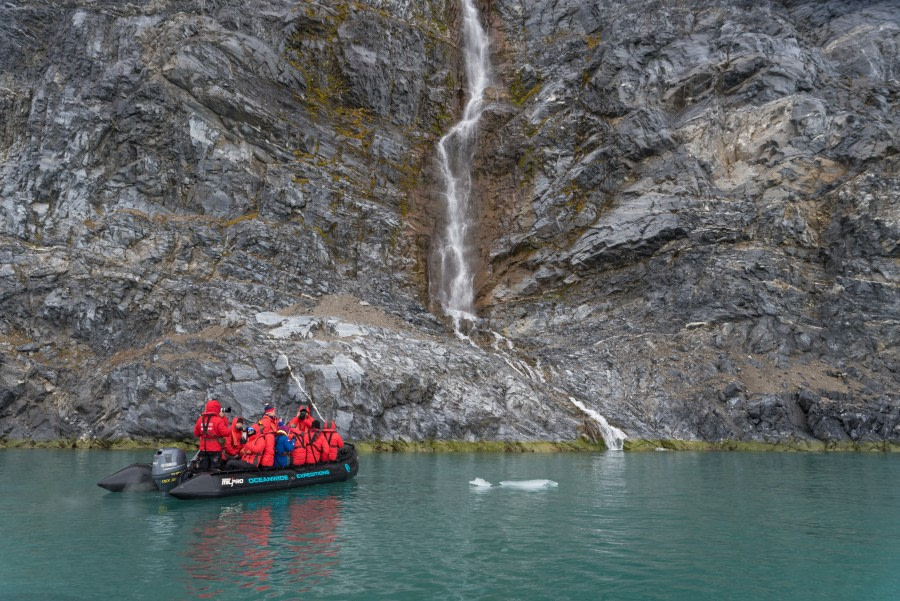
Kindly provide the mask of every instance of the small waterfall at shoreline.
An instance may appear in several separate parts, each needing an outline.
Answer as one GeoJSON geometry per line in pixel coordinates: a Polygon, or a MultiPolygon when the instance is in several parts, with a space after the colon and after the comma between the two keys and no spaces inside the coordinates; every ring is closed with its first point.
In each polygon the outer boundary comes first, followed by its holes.
{"type": "Polygon", "coordinates": [[[474,279],[472,234],[473,232],[471,162],[474,151],[477,126],[484,108],[484,93],[490,82],[489,43],[487,36],[479,21],[478,13],[472,0],[460,0],[462,5],[465,66],[469,96],[461,119],[440,140],[437,148],[446,205],[446,227],[435,246],[435,264],[431,276],[432,296],[441,306],[444,313],[453,319],[454,329],[458,336],[465,337],[460,330],[462,321],[477,321],[474,312],[474,279]]]}
{"type": "Polygon", "coordinates": [[[598,425],[605,444],[608,450],[623,450],[624,445],[624,441],[627,437],[623,431],[609,424],[604,416],[593,410],[588,408],[581,402],[569,396],[570,402],[581,410],[594,420],[598,425]]]}

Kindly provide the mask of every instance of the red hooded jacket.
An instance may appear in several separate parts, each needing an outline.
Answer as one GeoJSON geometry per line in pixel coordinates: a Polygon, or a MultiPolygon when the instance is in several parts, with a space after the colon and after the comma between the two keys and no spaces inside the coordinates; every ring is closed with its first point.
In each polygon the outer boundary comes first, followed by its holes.
{"type": "Polygon", "coordinates": [[[326,438],[320,430],[316,429],[311,429],[304,433],[307,441],[306,448],[307,450],[305,463],[308,465],[327,461],[329,453],[329,447],[326,438]]]}
{"type": "Polygon", "coordinates": [[[278,429],[278,419],[274,412],[271,412],[263,415],[257,422],[257,430],[266,433],[276,433],[278,429]]]}
{"type": "Polygon", "coordinates": [[[328,444],[328,448],[326,460],[332,462],[337,460],[338,449],[344,447],[344,442],[341,436],[337,431],[333,420],[322,429],[322,433],[328,444]]]}
{"type": "Polygon", "coordinates": [[[307,432],[306,430],[301,430],[296,427],[292,427],[289,432],[289,437],[292,442],[294,442],[294,449],[291,454],[291,464],[295,466],[301,466],[306,464],[308,439],[307,432]]]}
{"type": "Polygon", "coordinates": [[[197,420],[194,427],[194,435],[200,438],[199,451],[222,451],[222,445],[219,439],[223,439],[229,436],[229,428],[226,418],[219,416],[222,407],[217,400],[211,400],[206,403],[205,410],[197,420]]]}
{"type": "Polygon", "coordinates": [[[232,421],[231,429],[228,437],[226,438],[224,448],[225,454],[231,457],[239,455],[241,449],[245,444],[242,440],[243,431],[236,427],[239,422],[243,418],[235,417],[232,421]]]}
{"type": "Polygon", "coordinates": [[[260,465],[263,467],[271,467],[274,465],[275,451],[275,444],[276,434],[272,432],[266,432],[260,436],[265,439],[265,447],[260,465]]]}
{"type": "Polygon", "coordinates": [[[240,458],[244,461],[252,464],[257,467],[262,467],[267,445],[267,435],[257,433],[252,435],[242,449],[240,458]]]}
{"type": "Polygon", "coordinates": [[[288,428],[295,428],[301,431],[309,430],[312,427],[313,419],[308,407],[304,406],[300,410],[306,409],[307,415],[303,420],[298,416],[293,417],[288,423],[288,428]]]}
{"type": "Polygon", "coordinates": [[[271,467],[274,465],[275,449],[275,434],[269,433],[261,433],[255,435],[248,440],[242,451],[241,459],[258,467],[271,467]]]}

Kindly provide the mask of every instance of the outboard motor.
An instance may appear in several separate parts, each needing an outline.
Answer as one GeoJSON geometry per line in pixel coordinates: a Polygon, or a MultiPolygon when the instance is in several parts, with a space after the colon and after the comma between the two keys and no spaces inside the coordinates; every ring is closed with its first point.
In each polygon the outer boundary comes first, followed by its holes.
{"type": "Polygon", "coordinates": [[[186,454],[184,450],[176,448],[164,448],[157,450],[153,460],[151,473],[153,480],[160,491],[167,492],[173,488],[177,483],[178,477],[187,468],[187,463],[186,454]]]}

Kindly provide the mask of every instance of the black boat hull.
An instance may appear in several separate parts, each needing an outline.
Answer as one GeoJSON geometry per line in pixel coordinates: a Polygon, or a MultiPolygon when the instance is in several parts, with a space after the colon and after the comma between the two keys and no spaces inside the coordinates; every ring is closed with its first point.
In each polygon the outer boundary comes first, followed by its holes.
{"type": "Polygon", "coordinates": [[[223,497],[251,493],[279,491],[304,486],[350,480],[357,474],[359,467],[356,450],[352,449],[343,461],[303,466],[293,466],[281,469],[269,469],[246,471],[221,471],[186,474],[180,483],[168,491],[171,496],[184,500],[223,497]]]}
{"type": "Polygon", "coordinates": [[[120,470],[98,482],[98,486],[103,488],[112,492],[146,492],[159,490],[152,476],[152,464],[148,463],[135,463],[120,470]]]}

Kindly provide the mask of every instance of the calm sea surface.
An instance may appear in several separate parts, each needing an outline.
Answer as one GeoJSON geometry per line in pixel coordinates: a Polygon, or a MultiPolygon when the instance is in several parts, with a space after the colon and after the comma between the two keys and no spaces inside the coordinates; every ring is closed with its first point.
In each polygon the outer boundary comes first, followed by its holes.
{"type": "Polygon", "coordinates": [[[0,600],[140,599],[153,600],[204,599],[416,600],[420,599],[613,600],[900,600],[900,456],[875,454],[684,453],[528,455],[368,455],[361,458],[359,475],[354,481],[286,492],[201,501],[180,501],[153,493],[113,494],[96,487],[96,481],[131,462],[151,460],[152,452],[0,450],[0,600]],[[550,479],[559,485],[535,491],[498,487],[500,481],[550,479]],[[478,476],[495,485],[481,490],[468,483],[478,476]]]}

